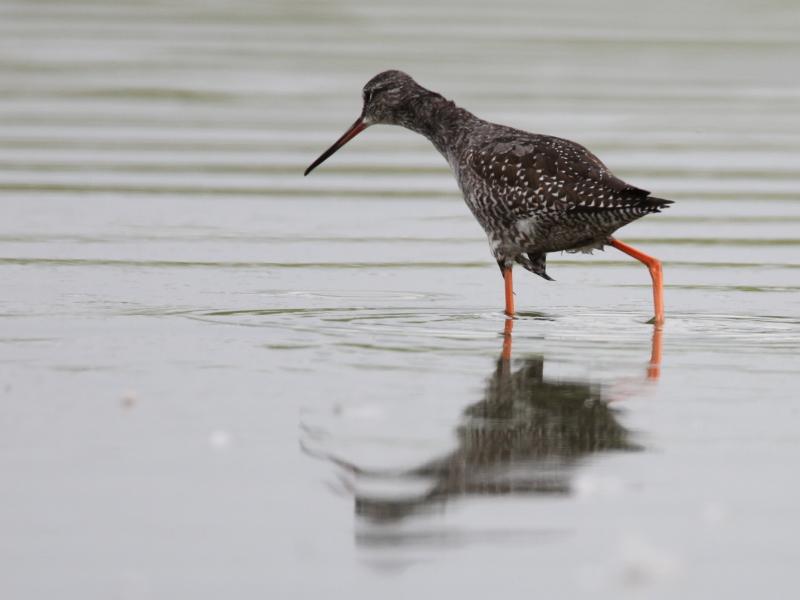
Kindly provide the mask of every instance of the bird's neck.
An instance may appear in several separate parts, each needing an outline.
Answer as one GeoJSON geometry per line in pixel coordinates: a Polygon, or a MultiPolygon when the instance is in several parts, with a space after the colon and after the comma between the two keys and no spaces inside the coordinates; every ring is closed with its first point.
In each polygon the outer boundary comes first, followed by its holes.
{"type": "Polygon", "coordinates": [[[417,101],[411,104],[409,113],[402,123],[404,127],[421,134],[430,140],[436,148],[448,161],[451,165],[455,163],[461,147],[465,144],[470,122],[479,120],[473,114],[457,106],[452,102],[435,93],[429,93],[419,97],[417,101]]]}

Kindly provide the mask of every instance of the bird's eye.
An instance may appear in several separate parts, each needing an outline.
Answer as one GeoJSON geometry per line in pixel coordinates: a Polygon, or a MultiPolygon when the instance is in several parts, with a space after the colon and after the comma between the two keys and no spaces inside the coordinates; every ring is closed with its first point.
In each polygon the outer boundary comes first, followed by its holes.
{"type": "Polygon", "coordinates": [[[371,91],[365,91],[364,94],[364,102],[365,104],[370,102],[374,93],[371,91]]]}

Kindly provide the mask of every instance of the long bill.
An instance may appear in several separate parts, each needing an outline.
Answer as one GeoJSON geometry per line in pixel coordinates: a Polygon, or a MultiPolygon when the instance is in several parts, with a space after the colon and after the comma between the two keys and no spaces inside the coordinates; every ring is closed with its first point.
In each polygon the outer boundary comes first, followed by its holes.
{"type": "Polygon", "coordinates": [[[347,131],[328,149],[313,162],[304,172],[304,176],[306,176],[313,170],[343,146],[350,140],[367,127],[367,123],[365,123],[363,118],[359,117],[347,131]]]}

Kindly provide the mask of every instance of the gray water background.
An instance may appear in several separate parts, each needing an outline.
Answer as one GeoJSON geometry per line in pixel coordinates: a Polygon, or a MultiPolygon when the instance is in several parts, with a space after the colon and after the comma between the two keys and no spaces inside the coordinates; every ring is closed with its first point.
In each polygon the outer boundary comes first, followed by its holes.
{"type": "Polygon", "coordinates": [[[0,21],[0,598],[531,598],[712,598],[793,597],[800,554],[800,428],[798,350],[800,343],[800,117],[800,6],[795,2],[385,2],[269,2],[1,2],[0,21]],[[399,68],[487,119],[583,142],[623,178],[677,204],[622,230],[619,237],[664,260],[667,311],[660,378],[647,378],[653,333],[647,270],[619,252],[550,256],[552,283],[519,272],[512,361],[502,362],[502,285],[481,230],[466,209],[443,160],[424,139],[397,128],[372,127],[307,179],[301,171],[358,116],[362,83],[385,68],[399,68]]]}

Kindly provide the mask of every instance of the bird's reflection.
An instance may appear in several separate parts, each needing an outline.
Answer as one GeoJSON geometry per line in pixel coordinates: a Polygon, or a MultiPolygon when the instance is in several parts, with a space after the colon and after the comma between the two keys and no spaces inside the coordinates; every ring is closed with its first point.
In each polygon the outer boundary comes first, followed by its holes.
{"type": "MultiPolygon", "coordinates": [[[[482,399],[464,409],[462,422],[457,429],[457,448],[449,454],[404,472],[366,470],[335,460],[342,467],[373,482],[405,480],[426,482],[424,491],[409,495],[364,493],[355,488],[355,512],[361,518],[384,523],[391,522],[442,504],[452,498],[468,495],[500,495],[513,493],[568,494],[571,488],[571,478],[578,463],[591,454],[604,451],[631,451],[639,448],[628,430],[618,422],[618,411],[609,404],[603,386],[578,380],[551,379],[544,376],[545,358],[538,356],[511,361],[513,319],[505,322],[503,346],[494,371],[488,379],[482,399]]],[[[655,328],[652,341],[651,358],[647,371],[647,379],[658,379],[661,354],[661,329],[655,328]]]]}

